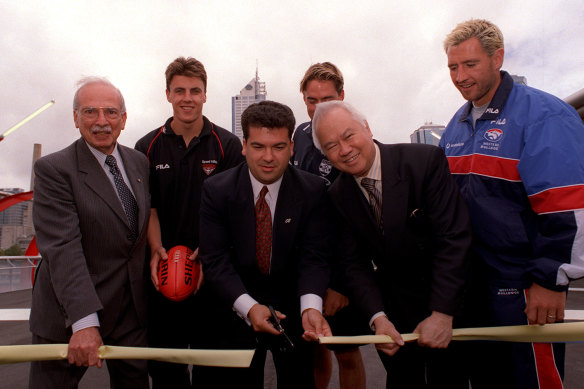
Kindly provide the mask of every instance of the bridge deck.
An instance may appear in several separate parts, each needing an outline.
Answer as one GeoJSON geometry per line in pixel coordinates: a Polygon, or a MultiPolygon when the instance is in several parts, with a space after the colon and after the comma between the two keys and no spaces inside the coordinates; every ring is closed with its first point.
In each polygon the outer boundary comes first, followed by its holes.
{"type": "MultiPolygon", "coordinates": [[[[9,345],[30,344],[30,334],[27,321],[19,320],[3,321],[2,309],[17,309],[30,308],[30,289],[12,292],[0,293],[0,345],[9,345]]],[[[570,389],[580,388],[584,379],[584,344],[580,343],[567,344],[565,388],[570,389]]],[[[29,363],[8,365],[0,365],[0,389],[18,389],[27,387],[29,363]]],[[[372,346],[363,346],[362,351],[367,371],[367,389],[376,389],[384,387],[385,373],[376,353],[372,346]]],[[[99,369],[91,367],[83,379],[80,388],[85,389],[103,388],[108,386],[108,374],[106,368],[99,369]]],[[[573,291],[569,294],[567,309],[584,312],[584,279],[572,283],[573,291]]],[[[269,361],[266,370],[265,388],[276,388],[274,369],[269,361]]],[[[335,363],[330,389],[335,389],[339,387],[335,363]]],[[[579,312],[572,312],[573,316],[579,312]]]]}

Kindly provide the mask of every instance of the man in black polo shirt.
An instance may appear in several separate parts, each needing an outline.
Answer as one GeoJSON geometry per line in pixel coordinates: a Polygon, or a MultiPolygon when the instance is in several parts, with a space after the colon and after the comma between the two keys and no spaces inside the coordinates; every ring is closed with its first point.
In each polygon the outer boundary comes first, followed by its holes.
{"type": "MultiPolygon", "coordinates": [[[[151,252],[150,266],[153,285],[150,298],[149,345],[153,347],[184,348],[205,348],[204,339],[210,335],[205,332],[204,312],[210,307],[209,298],[204,286],[194,295],[181,302],[170,301],[158,292],[157,270],[160,259],[166,257],[166,250],[178,245],[184,245],[194,250],[193,258],[197,257],[199,244],[199,205],[203,181],[210,176],[235,166],[242,162],[241,143],[235,135],[209,121],[201,112],[206,101],[207,76],[203,64],[193,58],[178,57],[166,68],[166,95],[173,108],[173,117],[169,118],[163,126],[149,133],[138,141],[135,148],[147,155],[150,166],[150,188],[152,200],[152,209],[148,231],[148,240],[151,252]]],[[[186,365],[150,362],[149,369],[154,388],[191,388],[190,375],[186,365]]]]}

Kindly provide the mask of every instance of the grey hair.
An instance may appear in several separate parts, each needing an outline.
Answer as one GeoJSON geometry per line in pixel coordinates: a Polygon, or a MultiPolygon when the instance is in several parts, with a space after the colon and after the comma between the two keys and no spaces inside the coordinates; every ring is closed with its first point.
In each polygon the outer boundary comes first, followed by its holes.
{"type": "Polygon", "coordinates": [[[329,114],[333,110],[336,108],[341,108],[348,112],[354,119],[362,125],[364,130],[366,127],[366,119],[364,115],[354,107],[345,101],[337,100],[333,100],[331,101],[323,102],[316,105],[316,107],[312,122],[312,136],[314,145],[319,151],[323,152],[322,147],[317,137],[318,126],[321,120],[329,114]]]}
{"type": "Polygon", "coordinates": [[[82,89],[87,86],[91,84],[101,84],[110,86],[115,89],[119,96],[120,100],[120,109],[121,113],[125,113],[126,109],[125,102],[122,94],[120,90],[108,80],[104,77],[92,76],[81,78],[76,84],[77,88],[74,96],[73,103],[73,110],[79,110],[79,94],[82,89]]]}

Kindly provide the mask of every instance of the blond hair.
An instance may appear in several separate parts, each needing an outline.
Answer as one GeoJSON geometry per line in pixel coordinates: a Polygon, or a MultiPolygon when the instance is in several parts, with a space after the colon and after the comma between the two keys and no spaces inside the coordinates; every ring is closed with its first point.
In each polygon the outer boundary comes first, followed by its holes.
{"type": "Polygon", "coordinates": [[[457,46],[463,42],[471,38],[477,38],[487,55],[492,56],[497,49],[504,48],[503,34],[497,26],[489,21],[482,19],[472,19],[458,24],[446,37],[444,41],[444,50],[447,51],[450,46],[457,46]]]}

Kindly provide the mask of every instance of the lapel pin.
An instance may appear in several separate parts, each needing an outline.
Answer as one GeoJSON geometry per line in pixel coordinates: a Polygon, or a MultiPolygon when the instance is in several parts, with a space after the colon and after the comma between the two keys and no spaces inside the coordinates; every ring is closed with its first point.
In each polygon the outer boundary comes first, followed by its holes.
{"type": "Polygon", "coordinates": [[[289,224],[290,223],[292,219],[290,218],[286,218],[288,219],[285,219],[284,223],[287,224],[289,224]]]}
{"type": "Polygon", "coordinates": [[[141,178],[137,178],[137,182],[140,183],[141,183],[141,178]]]}

